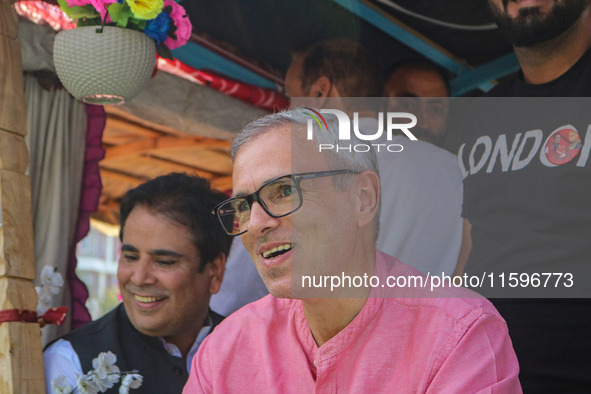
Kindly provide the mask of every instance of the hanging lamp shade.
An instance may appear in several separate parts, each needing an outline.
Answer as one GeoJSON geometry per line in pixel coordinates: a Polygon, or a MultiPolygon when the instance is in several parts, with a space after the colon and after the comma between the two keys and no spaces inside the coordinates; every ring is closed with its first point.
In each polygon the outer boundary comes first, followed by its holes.
{"type": "Polygon", "coordinates": [[[138,94],[149,80],[153,72],[156,58],[155,42],[143,33],[135,30],[110,26],[87,26],[63,31],[57,34],[54,43],[54,63],[58,77],[68,92],[81,101],[91,104],[107,105],[112,104],[120,104],[131,99],[138,94]]]}

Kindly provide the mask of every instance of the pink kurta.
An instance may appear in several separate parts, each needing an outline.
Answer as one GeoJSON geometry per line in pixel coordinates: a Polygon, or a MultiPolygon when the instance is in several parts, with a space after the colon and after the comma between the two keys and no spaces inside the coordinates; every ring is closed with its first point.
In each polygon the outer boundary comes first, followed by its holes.
{"type": "MultiPolygon", "coordinates": [[[[360,312],[351,323],[338,334],[320,347],[316,345],[303,312],[302,301],[276,298],[270,295],[243,308],[228,318],[205,339],[193,361],[189,379],[182,393],[334,393],[521,393],[518,377],[519,367],[504,321],[489,302],[464,289],[453,289],[448,293],[468,298],[369,298],[360,312]]],[[[392,275],[421,275],[417,271],[378,251],[376,273],[392,275]]]]}

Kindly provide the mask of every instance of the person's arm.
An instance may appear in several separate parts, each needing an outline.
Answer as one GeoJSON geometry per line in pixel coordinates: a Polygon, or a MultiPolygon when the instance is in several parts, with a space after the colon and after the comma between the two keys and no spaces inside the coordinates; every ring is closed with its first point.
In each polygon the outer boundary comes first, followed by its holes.
{"type": "Polygon", "coordinates": [[[47,393],[53,393],[52,385],[51,381],[62,375],[63,375],[72,387],[76,387],[76,380],[78,376],[83,374],[81,364],[78,356],[72,347],[70,341],[59,339],[45,350],[43,354],[46,388],[47,393]]]}
{"type": "Polygon", "coordinates": [[[427,389],[427,393],[481,393],[518,394],[523,392],[518,378],[519,370],[518,361],[513,348],[505,321],[498,314],[488,313],[482,313],[474,322],[465,322],[468,326],[460,337],[452,335],[449,345],[451,350],[442,362],[427,389]]]}
{"type": "Polygon", "coordinates": [[[466,263],[470,254],[472,248],[471,231],[471,226],[470,222],[466,219],[463,220],[462,242],[458,259],[456,266],[453,273],[454,276],[461,276],[464,271],[466,263]]]}

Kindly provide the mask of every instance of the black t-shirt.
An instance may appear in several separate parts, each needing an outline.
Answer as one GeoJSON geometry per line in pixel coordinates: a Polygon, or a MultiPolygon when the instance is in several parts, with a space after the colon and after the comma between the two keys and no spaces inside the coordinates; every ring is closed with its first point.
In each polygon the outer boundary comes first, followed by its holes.
{"type": "Polygon", "coordinates": [[[484,95],[484,97],[591,97],[591,48],[565,73],[556,79],[544,84],[532,85],[524,82],[522,72],[516,73],[510,80],[496,86],[484,95]]]}
{"type": "MultiPolygon", "coordinates": [[[[574,283],[588,296],[591,283],[591,159],[591,49],[564,74],[555,80],[541,85],[527,85],[519,74],[511,81],[495,88],[483,98],[476,101],[464,125],[458,156],[465,175],[463,217],[471,221],[473,248],[465,272],[471,275],[509,273],[574,272],[574,283]]],[[[584,392],[591,389],[591,304],[588,298],[571,299],[497,298],[491,300],[505,319],[520,363],[520,378],[525,392],[584,392]]],[[[536,296],[554,293],[535,291],[536,296]]]]}
{"type": "MultiPolygon", "coordinates": [[[[466,268],[468,274],[495,273],[528,273],[561,273],[565,275],[557,290],[530,287],[531,293],[520,293],[515,295],[533,297],[538,294],[543,297],[591,297],[591,154],[591,98],[481,98],[476,101],[464,124],[472,134],[464,138],[458,154],[465,177],[462,215],[472,223],[472,237],[473,247],[466,268]]],[[[506,297],[512,289],[507,287],[501,290],[506,297]]]]}

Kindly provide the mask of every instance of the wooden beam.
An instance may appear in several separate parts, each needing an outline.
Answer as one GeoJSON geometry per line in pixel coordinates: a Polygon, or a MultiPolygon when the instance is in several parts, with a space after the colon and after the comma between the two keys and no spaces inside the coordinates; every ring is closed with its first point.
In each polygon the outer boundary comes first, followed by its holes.
{"type": "Polygon", "coordinates": [[[147,153],[153,157],[173,161],[177,163],[191,166],[201,170],[217,174],[222,176],[232,174],[232,164],[230,158],[227,153],[209,149],[202,149],[191,147],[175,147],[177,148],[160,149],[156,149],[147,153]]]}
{"type": "Polygon", "coordinates": [[[0,196],[2,224],[0,228],[0,276],[9,276],[33,280],[35,276],[32,217],[31,206],[30,181],[28,176],[7,170],[0,170],[0,196]]]}
{"type": "MultiPolygon", "coordinates": [[[[0,392],[4,394],[35,393],[45,393],[43,362],[41,354],[41,332],[38,324],[32,323],[22,323],[13,322],[0,324],[0,372],[0,392]]],[[[0,310],[11,309],[16,309],[36,310],[36,293],[30,280],[10,277],[0,277],[0,310]]]]}
{"type": "Polygon", "coordinates": [[[20,173],[24,173],[27,168],[29,157],[26,144],[23,136],[0,130],[0,169],[3,169],[13,171],[20,173]]]}
{"type": "Polygon", "coordinates": [[[18,35],[18,15],[13,9],[11,5],[12,1],[0,0],[0,35],[12,39],[16,39],[18,35]]]}
{"type": "MultiPolygon", "coordinates": [[[[35,276],[32,217],[29,178],[23,173],[28,158],[22,137],[26,134],[26,114],[20,45],[16,39],[18,32],[17,13],[11,6],[12,0],[0,0],[0,129],[5,132],[0,135],[0,228],[0,310],[16,308],[35,311],[37,302],[37,297],[31,279],[35,276]]],[[[25,393],[44,393],[45,389],[40,326],[35,323],[6,322],[0,324],[0,393],[6,394],[25,393]]]]}
{"type": "Polygon", "coordinates": [[[139,178],[143,176],[150,179],[173,172],[184,172],[198,175],[207,179],[211,179],[216,176],[210,172],[200,170],[194,167],[152,157],[142,157],[125,158],[120,157],[101,161],[101,168],[127,174],[131,176],[139,178]]]}
{"type": "Polygon", "coordinates": [[[101,178],[103,186],[103,190],[100,197],[104,200],[109,198],[114,199],[121,199],[127,191],[138,186],[146,181],[145,179],[128,175],[102,168],[100,170],[101,178]]]}
{"type": "Polygon", "coordinates": [[[106,106],[105,110],[109,117],[112,116],[116,116],[120,118],[143,126],[147,128],[161,132],[166,134],[175,135],[181,135],[186,134],[176,129],[155,123],[145,120],[137,116],[133,115],[129,112],[121,109],[116,106],[106,106]]]}
{"type": "Polygon", "coordinates": [[[211,184],[212,188],[219,190],[223,192],[228,192],[232,190],[232,176],[228,176],[224,177],[218,177],[211,181],[211,184]]]}
{"type": "Polygon", "coordinates": [[[105,156],[103,160],[103,163],[115,158],[130,157],[137,157],[143,154],[147,151],[155,148],[158,140],[154,139],[144,139],[134,142],[126,144],[110,147],[105,148],[105,156]]]}
{"type": "Polygon", "coordinates": [[[108,116],[107,117],[104,133],[106,138],[108,139],[110,135],[114,134],[121,139],[121,134],[132,134],[127,138],[156,138],[162,136],[163,133],[127,120],[118,117],[108,116]]]}
{"type": "Polygon", "coordinates": [[[388,35],[433,61],[448,70],[456,74],[466,71],[470,68],[468,64],[441,46],[414,29],[383,10],[372,2],[365,0],[352,1],[344,0],[333,0],[333,1],[388,35]]]}
{"type": "Polygon", "coordinates": [[[209,149],[218,149],[225,152],[229,151],[231,145],[231,141],[225,140],[220,140],[206,137],[198,136],[193,136],[191,137],[178,138],[170,137],[163,137],[158,139],[157,147],[160,149],[164,148],[168,148],[181,147],[186,146],[192,143],[198,148],[209,149]]]}
{"type": "Polygon", "coordinates": [[[120,225],[119,208],[119,204],[111,200],[107,200],[106,202],[99,204],[97,211],[92,214],[92,219],[105,223],[112,225],[120,225]]]}
{"type": "Polygon", "coordinates": [[[157,138],[143,139],[132,143],[106,148],[105,160],[109,160],[115,158],[129,156],[139,156],[146,153],[155,153],[152,151],[172,148],[208,149],[218,149],[223,152],[226,152],[230,149],[231,141],[217,140],[204,137],[159,137],[157,138]]]}
{"type": "MultiPolygon", "coordinates": [[[[4,104],[0,113],[0,129],[24,136],[26,133],[26,114],[24,93],[20,44],[14,39],[6,36],[0,35],[0,103],[4,104]]],[[[0,18],[0,26],[5,23],[9,23],[10,19],[5,13],[3,9],[0,18]]],[[[14,9],[11,8],[7,11],[15,13],[14,9]]]]}
{"type": "Polygon", "coordinates": [[[102,168],[100,170],[101,178],[109,178],[120,183],[124,183],[128,185],[128,189],[138,186],[146,181],[147,179],[140,177],[131,176],[127,174],[114,171],[102,168]]]}

